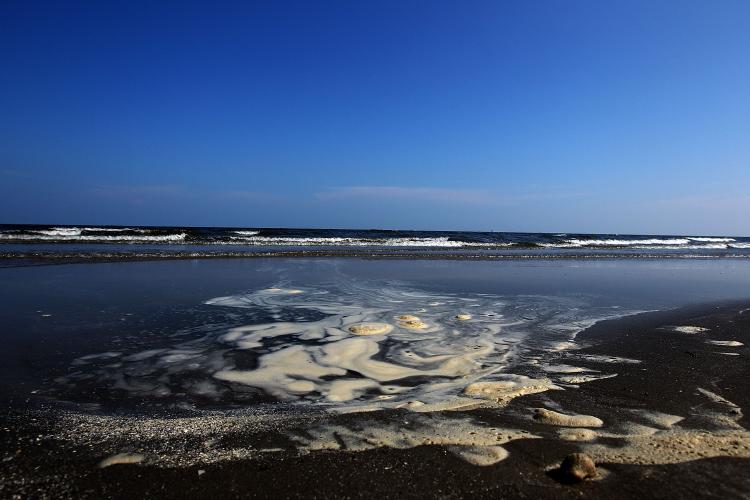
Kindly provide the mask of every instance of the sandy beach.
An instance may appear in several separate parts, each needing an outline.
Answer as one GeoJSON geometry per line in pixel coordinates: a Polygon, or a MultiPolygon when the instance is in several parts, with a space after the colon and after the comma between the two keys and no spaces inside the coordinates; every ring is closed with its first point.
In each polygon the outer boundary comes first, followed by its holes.
{"type": "MultiPolygon", "coordinates": [[[[750,301],[724,301],[602,320],[575,336],[574,343],[525,361],[547,376],[500,375],[465,387],[447,410],[411,403],[371,409],[354,407],[349,411],[262,403],[227,407],[183,405],[141,406],[137,398],[118,410],[86,402],[83,396],[63,398],[21,384],[4,394],[0,496],[9,498],[256,497],[444,497],[629,498],[635,495],[657,498],[746,498],[750,487],[750,435],[744,410],[750,403],[746,382],[750,369],[747,359],[750,336],[750,301]],[[567,484],[555,470],[565,456],[574,451],[587,453],[597,463],[597,476],[577,484],[567,484]]],[[[398,317],[393,323],[414,321],[398,317]]]]}

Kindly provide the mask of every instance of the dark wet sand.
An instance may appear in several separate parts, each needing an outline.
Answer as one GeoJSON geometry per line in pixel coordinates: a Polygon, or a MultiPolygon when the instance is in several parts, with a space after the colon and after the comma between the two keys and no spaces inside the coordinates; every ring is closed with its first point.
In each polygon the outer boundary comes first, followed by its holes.
{"type": "MultiPolygon", "coordinates": [[[[715,453],[723,456],[659,465],[641,465],[600,462],[601,478],[574,485],[560,484],[549,470],[568,453],[580,450],[581,443],[551,438],[552,429],[531,419],[531,408],[560,405],[566,411],[599,417],[606,423],[624,421],[632,408],[685,416],[684,427],[707,428],[698,410],[707,406],[707,398],[696,390],[699,386],[731,401],[743,410],[750,407],[750,309],[750,302],[735,302],[644,314],[599,323],[579,335],[577,342],[588,346],[572,353],[617,356],[642,360],[640,364],[616,364],[608,371],[617,371],[617,377],[584,383],[577,389],[541,393],[517,398],[506,408],[464,412],[491,426],[523,429],[548,436],[542,439],[520,439],[504,445],[510,457],[494,465],[478,467],[459,459],[442,446],[430,445],[407,449],[380,448],[366,451],[322,451],[300,454],[272,429],[230,432],[219,437],[218,450],[277,445],[285,450],[242,459],[181,467],[160,467],[158,457],[177,456],[184,450],[202,446],[198,439],[164,441],[155,436],[150,442],[133,442],[121,437],[116,440],[73,440],[59,435],[59,410],[33,398],[13,400],[2,415],[0,498],[215,498],[254,497],[355,498],[359,497],[610,498],[750,498],[750,460],[748,450],[734,445],[715,453]],[[101,469],[96,463],[118,450],[138,450],[153,458],[139,465],[116,465],[101,469]],[[703,334],[687,335],[668,330],[668,325],[693,325],[711,329],[703,334]],[[706,340],[735,340],[746,344],[740,348],[708,345],[706,340]],[[731,351],[739,356],[718,354],[731,351]]],[[[571,352],[561,352],[559,362],[604,370],[601,363],[569,359],[571,352]]],[[[409,418],[409,411],[392,411],[377,418],[394,419],[409,418]]],[[[336,416],[338,423],[356,425],[359,415],[336,416]]],[[[625,445],[624,441],[609,437],[599,441],[613,447],[625,445]]],[[[734,414],[736,422],[747,428],[748,418],[739,411],[734,414]]],[[[76,429],[68,429],[66,436],[76,435],[76,429]]]]}

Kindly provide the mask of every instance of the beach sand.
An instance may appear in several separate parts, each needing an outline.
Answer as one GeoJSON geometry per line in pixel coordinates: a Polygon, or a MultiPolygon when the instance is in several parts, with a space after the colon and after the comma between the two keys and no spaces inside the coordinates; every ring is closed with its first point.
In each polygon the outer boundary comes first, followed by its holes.
{"type": "Polygon", "coordinates": [[[117,415],[82,412],[77,405],[67,407],[32,396],[12,399],[2,417],[2,462],[0,466],[0,497],[96,498],[257,497],[439,497],[628,498],[747,498],[750,493],[750,435],[744,410],[750,406],[748,346],[750,339],[750,304],[733,302],[641,314],[600,322],[578,335],[575,342],[583,348],[560,351],[556,370],[587,371],[565,375],[580,383],[519,396],[499,404],[458,411],[418,413],[405,409],[339,414],[287,411],[270,415],[259,410],[229,414],[218,411],[194,415],[117,415]],[[581,451],[590,455],[598,465],[597,478],[572,485],[558,482],[555,468],[567,454],[581,451]]]}

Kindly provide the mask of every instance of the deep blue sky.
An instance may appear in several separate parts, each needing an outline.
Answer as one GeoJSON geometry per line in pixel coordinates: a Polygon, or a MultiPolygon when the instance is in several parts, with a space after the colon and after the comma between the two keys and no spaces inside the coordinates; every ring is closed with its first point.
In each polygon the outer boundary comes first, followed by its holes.
{"type": "Polygon", "coordinates": [[[52,223],[397,228],[658,233],[750,234],[750,1],[428,1],[174,2],[43,2],[6,0],[0,4],[0,223],[52,223]]]}

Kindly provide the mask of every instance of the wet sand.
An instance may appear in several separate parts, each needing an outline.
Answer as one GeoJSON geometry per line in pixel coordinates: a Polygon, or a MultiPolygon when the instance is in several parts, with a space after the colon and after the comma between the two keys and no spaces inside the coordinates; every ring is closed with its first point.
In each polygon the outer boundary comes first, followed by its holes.
{"type": "Polygon", "coordinates": [[[401,409],[336,415],[256,410],[228,415],[223,413],[146,416],[99,414],[38,399],[33,394],[10,401],[2,417],[0,497],[96,498],[255,497],[439,497],[628,498],[636,495],[648,498],[748,498],[750,494],[750,437],[744,412],[749,405],[750,303],[734,302],[637,315],[598,323],[576,337],[580,349],[560,351],[555,370],[574,368],[561,389],[522,395],[500,406],[463,411],[419,413],[401,409]],[[589,453],[600,466],[597,479],[574,485],[559,483],[554,469],[566,454],[578,451],[589,453]]]}

